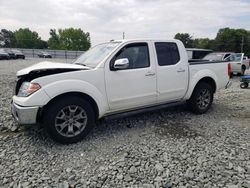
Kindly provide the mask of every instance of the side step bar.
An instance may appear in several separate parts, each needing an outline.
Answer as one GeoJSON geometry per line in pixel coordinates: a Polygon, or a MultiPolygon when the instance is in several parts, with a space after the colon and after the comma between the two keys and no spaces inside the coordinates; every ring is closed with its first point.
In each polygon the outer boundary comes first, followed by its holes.
{"type": "Polygon", "coordinates": [[[108,115],[102,118],[105,120],[119,119],[124,118],[126,117],[135,115],[158,110],[171,107],[185,104],[185,101],[180,101],[182,102],[175,102],[164,104],[159,105],[155,106],[148,107],[132,110],[124,112],[122,112],[114,114],[108,115]]]}

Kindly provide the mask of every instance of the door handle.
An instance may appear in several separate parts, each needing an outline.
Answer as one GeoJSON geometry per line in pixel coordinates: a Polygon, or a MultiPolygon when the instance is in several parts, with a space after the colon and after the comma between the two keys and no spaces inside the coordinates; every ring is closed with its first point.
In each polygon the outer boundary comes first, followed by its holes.
{"type": "Polygon", "coordinates": [[[178,73],[187,71],[184,69],[178,69],[177,71],[178,73]]]}
{"type": "Polygon", "coordinates": [[[147,76],[154,76],[156,74],[153,72],[148,72],[144,75],[147,76]]]}

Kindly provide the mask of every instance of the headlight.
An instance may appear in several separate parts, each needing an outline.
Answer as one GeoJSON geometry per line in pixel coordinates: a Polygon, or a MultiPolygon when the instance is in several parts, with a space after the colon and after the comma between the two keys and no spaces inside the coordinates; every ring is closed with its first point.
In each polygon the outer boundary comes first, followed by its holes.
{"type": "Polygon", "coordinates": [[[41,87],[40,85],[36,83],[24,82],[23,82],[20,88],[17,96],[22,97],[26,97],[30,95],[40,89],[41,87]]]}

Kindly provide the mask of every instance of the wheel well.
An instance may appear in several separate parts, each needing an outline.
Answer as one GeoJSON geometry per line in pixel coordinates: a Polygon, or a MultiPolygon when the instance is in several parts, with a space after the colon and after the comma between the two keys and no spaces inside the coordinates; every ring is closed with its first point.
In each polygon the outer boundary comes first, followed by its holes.
{"type": "Polygon", "coordinates": [[[212,87],[213,91],[214,94],[216,91],[216,84],[214,80],[215,79],[213,79],[210,77],[205,77],[200,80],[199,81],[196,85],[195,87],[199,84],[203,82],[203,83],[207,83],[208,84],[212,87]]]}
{"type": "Polygon", "coordinates": [[[93,109],[95,113],[95,118],[98,119],[99,115],[99,110],[97,104],[93,98],[88,95],[84,93],[78,92],[67,92],[69,93],[65,93],[57,96],[50,100],[46,105],[39,109],[38,115],[37,118],[37,122],[41,122],[42,120],[42,118],[43,114],[47,107],[53,103],[60,98],[67,97],[77,96],[83,98],[90,103],[93,108],[93,109]]]}
{"type": "Polygon", "coordinates": [[[242,65],[242,69],[244,69],[245,71],[246,67],[245,65],[244,65],[242,65]]]}

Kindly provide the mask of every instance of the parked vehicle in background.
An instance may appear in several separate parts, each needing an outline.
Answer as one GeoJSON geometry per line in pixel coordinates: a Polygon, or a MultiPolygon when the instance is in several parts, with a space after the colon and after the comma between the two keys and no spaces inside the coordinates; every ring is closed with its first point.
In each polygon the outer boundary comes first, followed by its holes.
{"type": "Polygon", "coordinates": [[[10,51],[12,51],[15,55],[17,60],[18,59],[25,59],[25,57],[24,53],[21,52],[21,51],[14,49],[10,51]]]}
{"type": "Polygon", "coordinates": [[[235,53],[232,52],[213,52],[208,54],[202,58],[203,60],[214,61],[223,61],[228,57],[233,54],[235,53]]]}
{"type": "Polygon", "coordinates": [[[231,68],[231,74],[237,74],[244,75],[246,70],[249,69],[249,60],[245,58],[244,60],[244,53],[234,53],[232,54],[224,60],[230,62],[231,68]]]}
{"type": "Polygon", "coordinates": [[[37,57],[44,58],[52,58],[52,55],[47,52],[43,51],[40,51],[37,55],[39,56],[37,57]]]}
{"type": "Polygon", "coordinates": [[[7,52],[6,53],[4,49],[0,49],[0,60],[6,60],[10,59],[10,57],[8,53],[7,52]]]}
{"type": "Polygon", "coordinates": [[[15,54],[12,50],[8,49],[4,49],[5,52],[8,53],[9,57],[9,59],[16,59],[16,55],[15,54]]]}
{"type": "Polygon", "coordinates": [[[15,93],[13,97],[12,109],[12,113],[16,121],[20,124],[34,124],[40,122],[44,125],[51,137],[55,140],[62,143],[71,143],[79,141],[86,136],[98,119],[110,117],[125,116],[186,102],[191,110],[195,113],[200,114],[205,113],[212,105],[214,93],[218,90],[229,86],[229,79],[230,65],[226,62],[195,62],[189,63],[185,47],[180,40],[120,40],[101,44],[96,46],[83,54],[72,64],[61,63],[43,62],[21,70],[17,74],[18,80],[16,84],[15,93]]]}
{"type": "Polygon", "coordinates": [[[246,69],[249,69],[250,67],[250,59],[246,56],[244,56],[243,59],[243,64],[246,64],[246,69]],[[247,67],[247,65],[248,65],[248,66],[247,67]]]}
{"type": "Polygon", "coordinates": [[[209,49],[205,49],[191,48],[186,48],[187,53],[189,61],[190,60],[195,60],[195,59],[199,60],[201,59],[208,54],[213,52],[213,51],[209,49]]]}

